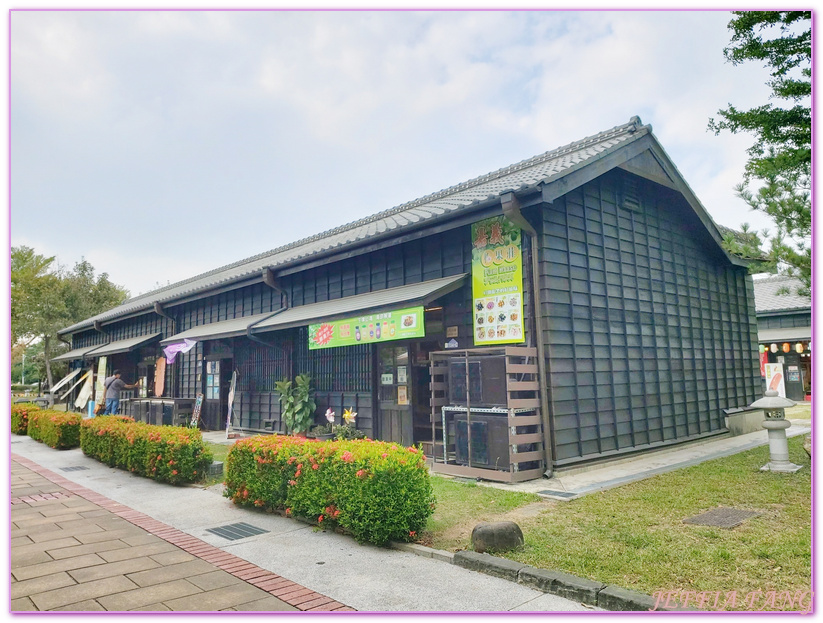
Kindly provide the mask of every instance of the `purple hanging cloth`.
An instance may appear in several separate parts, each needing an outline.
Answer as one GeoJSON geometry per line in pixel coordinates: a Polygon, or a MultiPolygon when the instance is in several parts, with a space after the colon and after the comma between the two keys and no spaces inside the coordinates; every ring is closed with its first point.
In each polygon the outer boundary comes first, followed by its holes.
{"type": "Polygon", "coordinates": [[[184,339],[183,341],[167,345],[163,349],[164,353],[169,364],[173,363],[176,356],[179,352],[185,353],[192,349],[197,342],[196,340],[184,339]]]}

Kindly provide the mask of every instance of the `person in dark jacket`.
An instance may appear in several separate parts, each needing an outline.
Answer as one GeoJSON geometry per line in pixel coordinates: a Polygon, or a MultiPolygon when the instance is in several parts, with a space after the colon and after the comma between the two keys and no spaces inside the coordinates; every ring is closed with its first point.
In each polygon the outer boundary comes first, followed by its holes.
{"type": "Polygon", "coordinates": [[[119,411],[120,397],[120,391],[124,389],[132,389],[138,387],[138,383],[127,385],[121,378],[121,372],[115,368],[112,376],[106,378],[104,384],[106,392],[105,395],[105,409],[104,414],[115,414],[119,411]]]}

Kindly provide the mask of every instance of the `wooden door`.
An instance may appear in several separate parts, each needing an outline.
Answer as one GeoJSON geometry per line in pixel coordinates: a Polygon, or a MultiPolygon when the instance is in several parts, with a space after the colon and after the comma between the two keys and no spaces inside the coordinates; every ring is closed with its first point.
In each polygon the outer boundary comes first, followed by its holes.
{"type": "Polygon", "coordinates": [[[378,385],[378,439],[408,446],[413,444],[413,407],[411,363],[408,346],[380,345],[378,351],[377,381],[378,385]]]}

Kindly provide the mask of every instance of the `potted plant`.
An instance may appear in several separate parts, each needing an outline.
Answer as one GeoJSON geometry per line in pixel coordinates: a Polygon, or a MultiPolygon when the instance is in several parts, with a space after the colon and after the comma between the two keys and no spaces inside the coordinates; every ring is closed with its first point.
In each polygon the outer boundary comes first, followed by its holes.
{"type": "Polygon", "coordinates": [[[336,440],[342,440],[361,439],[366,437],[365,433],[357,429],[354,424],[357,415],[358,414],[351,409],[344,410],[343,417],[345,424],[333,427],[336,440]]]}
{"type": "Polygon", "coordinates": [[[316,426],[311,431],[315,438],[322,441],[333,439],[335,426],[334,422],[335,416],[335,412],[330,408],[326,410],[325,417],[328,423],[316,426]]]}
{"type": "Polygon", "coordinates": [[[314,398],[314,391],[311,387],[311,378],[307,373],[296,376],[294,381],[284,380],[275,382],[276,392],[280,395],[281,413],[287,432],[297,435],[304,435],[309,430],[314,419],[316,404],[314,398]]]}

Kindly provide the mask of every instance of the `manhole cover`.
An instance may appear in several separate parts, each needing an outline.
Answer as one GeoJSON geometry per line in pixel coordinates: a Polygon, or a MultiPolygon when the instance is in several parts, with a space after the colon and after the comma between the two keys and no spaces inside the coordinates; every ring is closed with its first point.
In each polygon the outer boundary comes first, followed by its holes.
{"type": "Polygon", "coordinates": [[[205,530],[228,540],[237,540],[269,532],[269,531],[250,525],[242,522],[205,530]]]}
{"type": "Polygon", "coordinates": [[[732,528],[742,523],[747,519],[758,515],[761,513],[731,508],[719,507],[693,517],[683,519],[684,523],[726,528],[732,528]]]}
{"type": "Polygon", "coordinates": [[[66,472],[79,471],[88,470],[89,468],[85,466],[72,466],[68,467],[64,467],[60,468],[62,472],[63,471],[66,472]]]}
{"type": "Polygon", "coordinates": [[[537,492],[539,495],[556,496],[556,497],[569,498],[575,497],[578,494],[571,492],[562,491],[546,490],[537,492]]]}

